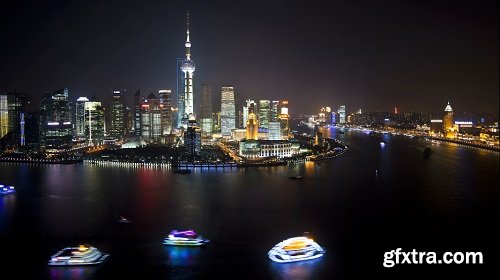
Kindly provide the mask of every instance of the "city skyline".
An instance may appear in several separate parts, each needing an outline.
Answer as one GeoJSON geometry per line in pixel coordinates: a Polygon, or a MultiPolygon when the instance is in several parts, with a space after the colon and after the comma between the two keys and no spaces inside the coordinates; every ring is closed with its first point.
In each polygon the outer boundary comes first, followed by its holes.
{"type": "Polygon", "coordinates": [[[346,105],[348,111],[361,108],[365,111],[391,111],[395,106],[401,111],[440,111],[442,102],[452,100],[457,111],[498,111],[498,37],[498,15],[494,14],[495,8],[486,5],[470,6],[458,3],[448,6],[443,3],[426,10],[425,4],[381,4],[375,7],[368,3],[355,7],[346,4],[333,3],[322,6],[317,2],[305,7],[287,5],[287,11],[281,11],[279,4],[269,4],[264,10],[259,2],[247,8],[221,1],[210,4],[192,2],[163,9],[156,5],[148,8],[142,7],[137,19],[150,15],[146,21],[121,22],[122,28],[112,21],[121,15],[126,19],[135,13],[133,4],[125,3],[107,18],[105,13],[111,9],[111,4],[100,4],[93,9],[78,10],[79,16],[70,20],[69,27],[46,30],[48,36],[41,38],[44,28],[52,28],[54,13],[63,12],[62,17],[69,17],[80,8],[79,4],[64,4],[57,7],[29,5],[23,9],[14,5],[3,8],[6,23],[0,32],[3,41],[20,42],[11,46],[3,44],[1,53],[6,66],[1,70],[0,91],[7,92],[15,90],[28,93],[36,103],[44,91],[51,92],[60,88],[69,88],[73,97],[95,95],[106,104],[111,100],[110,94],[114,88],[128,88],[126,100],[131,105],[133,93],[139,88],[146,94],[165,88],[176,89],[176,60],[184,54],[181,43],[185,38],[185,12],[189,9],[191,16],[191,31],[194,35],[193,51],[201,68],[195,80],[195,106],[201,96],[201,84],[213,84],[215,89],[225,84],[233,84],[238,91],[236,104],[248,98],[276,100],[282,98],[289,99],[294,113],[314,111],[323,104],[346,105]],[[33,17],[21,24],[15,24],[14,17],[25,12],[33,17]],[[37,48],[31,42],[38,38],[46,48],[37,48]],[[246,19],[256,15],[262,20],[257,23],[246,19]],[[97,25],[89,23],[89,16],[94,16],[97,25]],[[29,59],[30,66],[27,70],[21,65],[29,59]],[[62,47],[55,43],[61,40],[68,43],[62,47]],[[48,64],[53,67],[52,71],[45,71],[48,64]],[[121,44],[113,44],[126,38],[121,44]],[[313,94],[315,99],[305,98],[313,94]],[[37,31],[34,24],[40,24],[37,31]],[[40,7],[41,13],[34,12],[40,7]]]}

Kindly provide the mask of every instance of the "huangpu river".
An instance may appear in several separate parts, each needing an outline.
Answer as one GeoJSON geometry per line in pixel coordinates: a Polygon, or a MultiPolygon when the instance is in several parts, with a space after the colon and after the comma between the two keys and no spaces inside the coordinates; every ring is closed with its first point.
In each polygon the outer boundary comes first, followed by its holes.
{"type": "Polygon", "coordinates": [[[58,165],[0,163],[0,184],[15,185],[17,193],[0,198],[0,271],[11,276],[3,279],[326,279],[353,279],[365,275],[377,278],[394,278],[466,276],[481,279],[482,273],[498,264],[499,212],[499,153],[460,146],[450,143],[432,144],[428,141],[388,135],[369,135],[359,131],[346,131],[342,135],[334,129],[322,129],[323,135],[338,138],[351,147],[346,153],[334,159],[318,162],[309,162],[288,166],[230,169],[196,169],[189,175],[175,174],[169,168],[103,166],[82,164],[58,165]],[[389,269],[382,266],[384,252],[398,248],[408,251],[471,251],[484,253],[483,265],[452,265],[402,264],[389,269]],[[274,245],[287,238],[301,235],[308,231],[327,252],[322,258],[306,262],[285,264],[273,263],[266,254],[274,245]],[[90,244],[111,255],[106,262],[92,267],[47,267],[48,258],[62,248],[80,244],[90,244]],[[193,229],[212,241],[203,248],[167,247],[161,243],[172,229],[193,229]],[[120,215],[132,220],[129,225],[116,222],[120,215]],[[422,154],[428,144],[433,151],[428,158],[422,154]],[[303,180],[289,180],[290,176],[303,176],[303,180]]]}

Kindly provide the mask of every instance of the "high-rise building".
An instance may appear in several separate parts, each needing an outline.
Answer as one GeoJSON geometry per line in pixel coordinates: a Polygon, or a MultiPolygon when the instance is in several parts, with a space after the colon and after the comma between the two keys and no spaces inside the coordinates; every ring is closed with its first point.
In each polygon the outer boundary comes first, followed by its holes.
{"type": "Polygon", "coordinates": [[[8,104],[8,100],[7,95],[0,95],[0,138],[1,138],[9,132],[8,104]]]}
{"type": "Polygon", "coordinates": [[[93,97],[92,101],[88,101],[84,103],[84,115],[85,131],[86,141],[88,145],[99,145],[103,143],[104,137],[104,112],[102,107],[101,102],[97,102],[93,97]]]}
{"type": "Polygon", "coordinates": [[[338,109],[338,123],[343,125],[344,124],[346,123],[346,110],[345,105],[341,105],[338,109]]]}
{"type": "Polygon", "coordinates": [[[137,90],[134,96],[134,115],[133,120],[134,126],[133,124],[134,130],[134,134],[137,138],[141,136],[141,107],[142,101],[140,93],[140,89],[138,90],[137,90]]]}
{"type": "Polygon", "coordinates": [[[236,114],[235,109],[234,86],[223,86],[221,89],[221,133],[223,137],[231,137],[231,130],[236,129],[236,114]]]}
{"type": "Polygon", "coordinates": [[[202,85],[202,93],[201,116],[201,126],[202,132],[204,135],[208,135],[212,134],[213,129],[212,108],[212,89],[211,85],[202,85]]]}
{"type": "Polygon", "coordinates": [[[141,106],[141,130],[142,128],[141,136],[145,138],[155,142],[159,141],[162,134],[162,127],[161,123],[162,109],[161,105],[159,101],[152,92],[143,103],[141,106]]]}
{"type": "Polygon", "coordinates": [[[248,117],[246,123],[246,131],[245,138],[248,140],[258,140],[258,128],[259,126],[257,118],[254,112],[251,111],[248,115],[248,117]]]}
{"type": "Polygon", "coordinates": [[[212,114],[213,128],[213,133],[220,133],[221,131],[221,112],[216,112],[212,114]]]}
{"type": "Polygon", "coordinates": [[[246,125],[249,113],[251,112],[256,113],[255,109],[256,105],[255,101],[253,100],[248,99],[247,101],[246,99],[246,104],[247,105],[243,106],[243,111],[242,115],[243,120],[242,121],[244,125],[246,125]]]}
{"type": "Polygon", "coordinates": [[[288,139],[289,134],[290,130],[289,125],[289,119],[288,100],[281,100],[280,103],[279,108],[280,114],[278,117],[278,121],[280,122],[281,134],[281,138],[288,139]]]}
{"type": "Polygon", "coordinates": [[[201,129],[198,127],[194,116],[191,116],[188,122],[188,126],[184,134],[184,141],[185,157],[188,162],[193,162],[200,153],[201,149],[201,129]]]}
{"type": "Polygon", "coordinates": [[[41,113],[40,120],[40,145],[48,152],[56,152],[71,147],[73,134],[72,115],[72,109],[71,102],[69,102],[69,90],[66,88],[57,91],[52,94],[45,94],[42,98],[40,104],[41,113]]]}
{"type": "Polygon", "coordinates": [[[172,112],[172,93],[170,89],[162,89],[164,90],[159,90],[159,99],[162,118],[161,121],[162,133],[161,131],[162,135],[166,135],[171,134],[173,125],[172,112]]]}
{"type": "Polygon", "coordinates": [[[269,121],[271,116],[271,102],[268,100],[259,100],[259,130],[263,132],[268,132],[269,125],[269,121]]]}
{"type": "Polygon", "coordinates": [[[269,122],[268,136],[268,140],[282,140],[281,133],[281,124],[280,122],[276,122],[272,121],[274,122],[269,122]]]}
{"type": "Polygon", "coordinates": [[[124,102],[122,94],[122,91],[118,90],[113,90],[113,99],[111,109],[111,125],[110,136],[116,139],[122,138],[125,134],[125,109],[124,102]]]}
{"type": "Polygon", "coordinates": [[[194,117],[194,108],[193,104],[194,100],[193,78],[195,70],[195,64],[191,57],[191,50],[190,52],[191,45],[190,41],[189,20],[189,11],[187,14],[187,27],[185,47],[186,52],[186,56],[181,66],[181,70],[184,75],[184,114],[181,121],[186,124],[190,116],[193,115],[194,117]]]}
{"type": "Polygon", "coordinates": [[[277,122],[275,121],[280,121],[278,120],[280,113],[280,101],[274,100],[276,101],[272,101],[271,106],[271,117],[270,121],[277,122]]]}
{"type": "Polygon", "coordinates": [[[85,103],[90,101],[87,97],[79,97],[76,102],[75,105],[75,135],[77,139],[85,139],[86,135],[85,124],[85,103]]]}

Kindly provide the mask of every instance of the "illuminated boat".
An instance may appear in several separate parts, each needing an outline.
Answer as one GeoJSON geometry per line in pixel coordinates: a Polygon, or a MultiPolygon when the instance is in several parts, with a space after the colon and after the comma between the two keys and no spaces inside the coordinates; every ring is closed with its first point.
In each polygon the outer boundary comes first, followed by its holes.
{"type": "Polygon", "coordinates": [[[12,186],[8,186],[0,185],[0,195],[6,195],[11,194],[16,192],[14,187],[12,186]]]}
{"type": "Polygon", "coordinates": [[[167,245],[180,246],[201,246],[209,242],[209,240],[203,239],[202,236],[197,234],[194,230],[190,230],[182,231],[173,230],[164,240],[163,244],[167,245]]]}
{"type": "Polygon", "coordinates": [[[321,257],[325,254],[325,250],[310,238],[302,236],[303,237],[298,237],[290,238],[279,243],[272,248],[268,253],[269,258],[274,261],[280,263],[284,263],[316,259],[321,257]]]}
{"type": "Polygon", "coordinates": [[[63,266],[86,265],[90,265],[99,264],[108,258],[109,254],[104,254],[94,247],[82,245],[78,247],[68,247],[61,250],[59,252],[52,256],[48,263],[49,266],[63,266]]]}

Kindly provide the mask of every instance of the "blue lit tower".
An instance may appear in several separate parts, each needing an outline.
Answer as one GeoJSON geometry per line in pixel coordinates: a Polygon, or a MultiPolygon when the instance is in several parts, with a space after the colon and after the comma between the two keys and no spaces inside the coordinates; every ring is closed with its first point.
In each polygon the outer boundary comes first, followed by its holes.
{"type": "Polygon", "coordinates": [[[189,35],[189,11],[187,14],[187,37],[185,45],[186,51],[186,57],[182,63],[180,68],[184,75],[184,114],[181,121],[182,122],[182,126],[186,127],[190,116],[194,116],[193,103],[193,77],[195,69],[195,63],[191,59],[191,54],[190,50],[191,46],[189,35]]]}

